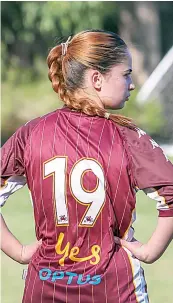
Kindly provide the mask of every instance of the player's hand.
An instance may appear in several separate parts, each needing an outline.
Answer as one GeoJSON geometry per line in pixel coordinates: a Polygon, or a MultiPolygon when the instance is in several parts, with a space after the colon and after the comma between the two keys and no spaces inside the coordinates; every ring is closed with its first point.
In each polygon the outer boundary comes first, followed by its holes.
{"type": "Polygon", "coordinates": [[[21,254],[21,258],[20,263],[23,264],[28,264],[30,261],[32,257],[37,250],[41,245],[42,244],[42,240],[38,241],[37,241],[29,245],[22,246],[21,254]]]}
{"type": "Polygon", "coordinates": [[[132,242],[129,242],[123,239],[117,238],[119,237],[114,237],[116,243],[119,245],[123,246],[129,250],[133,255],[135,257],[141,261],[145,263],[151,263],[148,261],[148,257],[147,244],[144,244],[134,239],[132,242]]]}

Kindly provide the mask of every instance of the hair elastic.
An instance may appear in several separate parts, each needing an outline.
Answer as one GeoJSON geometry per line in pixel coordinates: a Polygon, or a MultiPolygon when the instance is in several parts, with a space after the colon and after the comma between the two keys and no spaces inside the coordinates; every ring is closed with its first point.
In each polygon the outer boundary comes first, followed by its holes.
{"type": "Polygon", "coordinates": [[[65,43],[61,43],[62,49],[62,55],[65,56],[66,55],[69,42],[70,42],[71,37],[70,35],[65,43]]]}
{"type": "Polygon", "coordinates": [[[110,113],[106,112],[105,111],[104,117],[107,119],[109,119],[110,113]]]}

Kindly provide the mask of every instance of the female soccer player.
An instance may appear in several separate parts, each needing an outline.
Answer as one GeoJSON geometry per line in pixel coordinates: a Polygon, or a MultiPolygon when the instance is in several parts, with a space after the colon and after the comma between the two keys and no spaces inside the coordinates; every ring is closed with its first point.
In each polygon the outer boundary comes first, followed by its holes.
{"type": "Polygon", "coordinates": [[[37,242],[31,245],[24,246],[11,234],[2,217],[2,250],[16,261],[29,264],[23,299],[23,303],[54,303],[94,302],[105,303],[145,303],[149,302],[143,271],[139,260],[150,264],[158,259],[171,241],[173,234],[173,167],[159,146],[143,131],[136,127],[130,119],[116,114],[110,114],[107,109],[121,109],[129,99],[131,91],[135,88],[131,78],[132,66],[131,55],[125,42],[116,34],[99,30],[92,30],[78,33],[63,43],[53,48],[48,55],[49,78],[54,90],[65,103],[64,107],[46,115],[33,120],[18,129],[2,148],[2,181],[4,185],[1,190],[1,204],[4,204],[8,196],[26,183],[31,192],[34,209],[37,242]],[[159,214],[157,228],[146,245],[134,240],[134,230],[132,226],[135,219],[136,190],[144,190],[149,197],[156,200],[159,214]]]}

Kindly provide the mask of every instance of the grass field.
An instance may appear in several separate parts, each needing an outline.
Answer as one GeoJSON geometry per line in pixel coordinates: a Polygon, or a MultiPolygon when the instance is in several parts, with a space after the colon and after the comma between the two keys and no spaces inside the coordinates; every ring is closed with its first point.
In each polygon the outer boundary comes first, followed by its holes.
{"type": "MultiPolygon", "coordinates": [[[[35,239],[34,234],[33,213],[27,189],[24,188],[9,198],[9,199],[5,206],[3,207],[2,212],[9,227],[20,241],[25,244],[32,242],[35,239]]],[[[172,242],[164,255],[155,263],[151,265],[143,265],[145,272],[148,285],[149,294],[151,303],[169,303],[173,302],[173,244],[172,242]]],[[[1,256],[1,276],[2,280],[1,289],[1,303],[21,303],[24,285],[24,281],[22,279],[22,273],[24,268],[28,266],[23,266],[15,262],[2,253],[1,256]]],[[[134,226],[136,231],[135,237],[145,243],[152,233],[156,225],[157,219],[157,212],[154,201],[147,198],[142,192],[137,195],[137,220],[134,226]]]]}

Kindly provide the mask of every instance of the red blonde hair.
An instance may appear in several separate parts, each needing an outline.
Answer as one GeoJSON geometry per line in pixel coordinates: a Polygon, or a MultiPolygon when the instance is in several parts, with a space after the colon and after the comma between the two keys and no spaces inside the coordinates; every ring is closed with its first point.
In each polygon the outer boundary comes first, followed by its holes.
{"type": "MultiPolygon", "coordinates": [[[[49,53],[47,60],[49,71],[48,75],[54,90],[59,96],[62,101],[70,108],[84,113],[91,116],[97,115],[105,118],[106,110],[100,107],[88,97],[86,98],[75,98],[74,94],[78,89],[83,88],[86,69],[92,68],[97,70],[103,74],[105,74],[115,65],[123,62],[126,58],[127,47],[125,43],[117,34],[100,30],[88,30],[76,34],[68,43],[67,48],[64,54],[62,53],[63,49],[62,45],[60,44],[54,47],[49,53]]],[[[121,115],[115,114],[109,114],[109,119],[110,119],[119,124],[134,129],[136,126],[131,119],[121,115]]]]}

